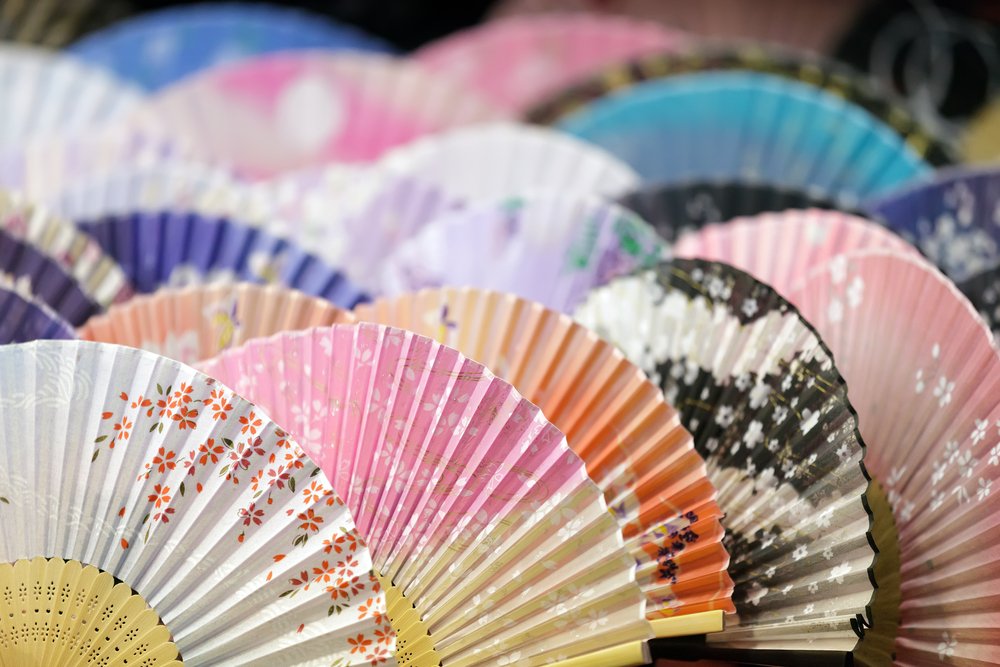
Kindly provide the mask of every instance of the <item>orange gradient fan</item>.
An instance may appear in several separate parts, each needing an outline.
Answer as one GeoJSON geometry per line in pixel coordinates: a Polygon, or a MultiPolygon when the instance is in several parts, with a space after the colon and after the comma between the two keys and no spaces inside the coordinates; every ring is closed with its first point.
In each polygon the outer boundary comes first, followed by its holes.
{"type": "Polygon", "coordinates": [[[182,288],[169,288],[135,298],[123,304],[113,306],[105,313],[90,318],[77,332],[80,339],[124,345],[147,350],[190,364],[211,357],[228,348],[238,346],[247,341],[285,331],[292,331],[355,321],[351,313],[323,300],[298,291],[274,285],[266,286],[248,283],[220,283],[182,288]]]}
{"type": "Polygon", "coordinates": [[[721,511],[716,501],[716,489],[707,478],[706,467],[677,413],[664,399],[661,391],[615,347],[564,314],[510,294],[471,288],[443,288],[425,290],[358,306],[353,313],[360,319],[401,327],[433,337],[487,366],[534,403],[566,436],[571,448],[586,462],[588,473],[601,489],[638,565],[637,577],[647,596],[647,613],[659,637],[721,630],[722,610],[732,611],[733,584],[726,570],[730,559],[722,544],[721,511]],[[701,616],[677,623],[673,617],[692,614],[701,616]]]}

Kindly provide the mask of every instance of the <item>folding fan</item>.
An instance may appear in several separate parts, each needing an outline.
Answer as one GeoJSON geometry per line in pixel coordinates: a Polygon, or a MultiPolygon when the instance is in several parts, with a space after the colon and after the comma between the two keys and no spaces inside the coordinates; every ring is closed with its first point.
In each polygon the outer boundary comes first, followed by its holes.
{"type": "Polygon", "coordinates": [[[749,42],[732,44],[697,45],[683,51],[644,55],[628,61],[614,64],[588,78],[579,80],[541,102],[527,113],[525,117],[534,122],[551,124],[589,102],[620,91],[643,81],[693,73],[730,70],[759,72],[815,86],[857,105],[902,135],[915,153],[935,166],[956,162],[956,148],[921,125],[905,106],[871,78],[839,62],[808,53],[778,48],[774,46],[749,42]]]}
{"type": "Polygon", "coordinates": [[[71,339],[75,337],[72,327],[42,302],[9,288],[0,286],[0,345],[25,342],[38,339],[71,339]]]}
{"type": "Polygon", "coordinates": [[[733,218],[794,209],[837,209],[837,205],[830,200],[811,194],[807,191],[761,183],[735,180],[721,181],[698,180],[685,183],[642,186],[618,198],[616,202],[631,210],[651,224],[660,236],[672,243],[683,233],[697,230],[707,224],[722,222],[733,218]]]}
{"type": "Polygon", "coordinates": [[[0,7],[0,40],[44,45],[51,48],[59,48],[79,35],[126,16],[129,12],[133,3],[128,0],[76,0],[70,4],[56,0],[6,0],[0,7]]]}
{"type": "Polygon", "coordinates": [[[766,283],[785,296],[814,268],[843,253],[873,248],[887,248],[905,254],[918,255],[917,250],[900,237],[872,221],[836,211],[814,210],[794,210],[735,219],[725,223],[708,225],[697,231],[681,235],[671,249],[675,257],[696,258],[727,263],[766,283]]]}
{"type": "Polygon", "coordinates": [[[478,287],[510,292],[564,312],[576,306],[591,287],[602,284],[611,278],[657,262],[664,252],[664,244],[651,227],[627,210],[594,197],[538,195],[478,204],[436,219],[386,258],[381,277],[382,292],[392,295],[423,288],[449,285],[478,287]]]}
{"type": "Polygon", "coordinates": [[[249,57],[282,51],[309,49],[337,50],[342,49],[383,52],[392,51],[389,45],[346,24],[339,24],[322,16],[280,6],[245,3],[207,3],[185,7],[174,7],[141,15],[88,35],[67,48],[73,55],[106,68],[146,89],[155,90],[207,68],[249,57]]]}
{"type": "Polygon", "coordinates": [[[635,580],[635,564],[624,547],[617,524],[581,461],[541,411],[481,365],[428,338],[398,329],[365,324],[342,325],[254,340],[203,365],[212,376],[255,397],[295,432],[344,498],[372,552],[376,571],[388,590],[389,616],[398,637],[397,660],[412,665],[537,665],[647,638],[651,629],[644,617],[644,597],[635,580]]]}
{"type": "Polygon", "coordinates": [[[80,339],[125,345],[148,350],[185,363],[195,363],[249,340],[281,332],[355,321],[349,311],[342,310],[323,300],[277,286],[263,286],[245,283],[197,286],[179,289],[162,289],[152,294],[135,298],[87,321],[78,331],[80,339]]]}
{"type": "Polygon", "coordinates": [[[0,123],[0,148],[9,149],[35,137],[83,133],[121,119],[136,108],[141,99],[141,93],[108,73],[64,55],[35,48],[9,45],[0,46],[0,78],[4,83],[5,98],[0,123]]]}
{"type": "Polygon", "coordinates": [[[670,183],[694,179],[749,179],[808,189],[847,205],[928,175],[929,167],[897,134],[858,107],[813,86],[770,75],[748,72],[704,72],[637,84],[619,94],[595,102],[559,122],[560,128],[610,151],[636,169],[646,181],[670,183]]]}
{"type": "Polygon", "coordinates": [[[936,173],[933,181],[893,192],[884,197],[865,203],[865,209],[916,246],[947,275],[958,282],[963,281],[975,274],[1000,264],[1000,172],[995,167],[972,170],[958,168],[936,173]]]}
{"type": "Polygon", "coordinates": [[[227,165],[244,176],[263,177],[284,171],[331,162],[371,161],[389,148],[428,133],[463,124],[502,118],[504,114],[470,92],[427,72],[415,63],[383,55],[313,51],[268,55],[210,69],[162,90],[146,103],[136,118],[137,126],[163,130],[191,141],[202,159],[227,165]]]}
{"type": "Polygon", "coordinates": [[[111,168],[134,168],[164,159],[181,157],[189,153],[188,147],[164,136],[131,132],[117,126],[103,130],[97,130],[71,137],[41,137],[28,140],[13,149],[0,147],[0,187],[9,191],[17,191],[35,202],[47,204],[63,189],[77,182],[82,176],[91,177],[111,168]]]}
{"type": "Polygon", "coordinates": [[[22,240],[0,227],[0,285],[11,287],[23,295],[42,301],[73,326],[81,324],[94,314],[102,310],[101,306],[88,295],[79,284],[61,265],[28,242],[22,240]]]}
{"type": "Polygon", "coordinates": [[[310,253],[282,238],[226,218],[205,216],[199,214],[167,211],[160,213],[137,213],[121,216],[107,216],[95,221],[80,221],[77,225],[97,240],[103,249],[120,264],[138,292],[147,293],[165,285],[178,286],[239,280],[262,283],[278,283],[349,308],[365,297],[341,273],[310,253]]]}
{"type": "MultiPolygon", "coordinates": [[[[707,636],[708,647],[693,647],[693,655],[727,657],[746,662],[788,661],[787,650],[806,651],[815,664],[844,664],[846,652],[867,644],[858,635],[871,620],[866,606],[873,600],[874,586],[869,574],[875,555],[869,543],[868,483],[861,460],[864,452],[847,392],[829,352],[813,330],[776,291],[730,266],[697,260],[676,260],[613,282],[592,292],[574,317],[616,345],[664,389],[666,400],[679,409],[682,422],[694,437],[695,449],[704,456],[723,511],[737,617],[723,632],[707,636]]],[[[874,641],[883,630],[880,618],[863,634],[874,641]]]]}
{"type": "Polygon", "coordinates": [[[488,123],[450,131],[418,140],[387,153],[379,164],[446,189],[452,195],[467,199],[488,199],[520,195],[536,191],[554,191],[615,196],[637,186],[640,178],[629,166],[603,150],[549,129],[510,123],[488,123]]]}
{"type": "Polygon", "coordinates": [[[982,272],[962,282],[957,284],[958,288],[970,301],[993,331],[998,347],[1000,347],[1000,263],[996,267],[982,272]]]}
{"type": "Polygon", "coordinates": [[[521,113],[557,90],[608,65],[644,54],[677,48],[687,41],[682,34],[661,25],[629,19],[580,14],[566,14],[495,21],[458,32],[424,46],[413,54],[418,63],[441,76],[451,78],[481,93],[496,104],[515,113],[521,113]]]}
{"type": "Polygon", "coordinates": [[[350,513],[318,468],[262,411],[191,368],[147,352],[116,346],[74,341],[43,341],[0,348],[0,559],[0,581],[0,607],[35,611],[0,627],[0,658],[7,664],[25,665],[24,656],[39,656],[28,664],[150,665],[209,664],[271,665],[372,664],[390,657],[394,638],[385,621],[386,597],[372,571],[371,555],[355,529],[350,513]],[[52,653],[79,656],[71,662],[56,661],[52,653]],[[113,577],[127,586],[112,590],[113,577]],[[152,648],[170,640],[174,648],[152,648]]]}
{"type": "Polygon", "coordinates": [[[997,536],[997,483],[1000,451],[1000,352],[970,304],[945,277],[924,260],[880,250],[845,255],[816,270],[792,298],[828,341],[848,382],[851,401],[858,413],[861,431],[870,449],[865,466],[885,489],[895,517],[899,543],[900,627],[894,648],[896,664],[911,665],[944,662],[955,665],[996,664],[1000,659],[1000,632],[994,622],[998,585],[997,536]]]}
{"type": "MultiPolygon", "coordinates": [[[[589,475],[598,485],[621,528],[627,546],[638,563],[638,578],[647,596],[646,614],[653,619],[720,609],[731,611],[732,582],[725,571],[729,559],[721,543],[722,533],[714,488],[705,476],[704,464],[674,411],[663,399],[660,391],[616,349],[561,313],[512,295],[483,290],[446,288],[418,292],[359,306],[353,313],[361,320],[378,322],[435,337],[488,367],[512,385],[566,435],[570,447],[585,461],[589,475]]],[[[658,637],[671,633],[670,622],[653,622],[658,637]]]]}
{"type": "Polygon", "coordinates": [[[342,268],[352,281],[368,291],[379,290],[378,274],[383,260],[399,245],[434,219],[464,205],[464,200],[450,193],[445,187],[413,174],[403,173],[379,165],[334,164],[318,170],[290,174],[254,184],[247,188],[249,197],[241,197],[238,191],[228,197],[212,197],[209,206],[225,205],[225,199],[236,200],[246,198],[247,202],[231,208],[237,210],[250,209],[250,215],[306,247],[312,248],[328,262],[342,268]]]}
{"type": "Polygon", "coordinates": [[[752,5],[740,0],[706,0],[696,3],[677,0],[532,0],[503,0],[495,4],[491,16],[498,17],[533,14],[556,11],[583,11],[625,15],[654,21],[704,37],[726,40],[751,38],[762,42],[786,44],[824,53],[848,25],[865,0],[851,0],[840,3],[803,3],[797,0],[756,0],[752,5]]]}
{"type": "Polygon", "coordinates": [[[128,299],[132,294],[131,286],[120,266],[104,253],[96,242],[67,221],[54,217],[44,210],[30,204],[22,197],[0,191],[0,229],[18,240],[30,244],[57,264],[76,281],[87,296],[104,309],[113,303],[128,299]]]}

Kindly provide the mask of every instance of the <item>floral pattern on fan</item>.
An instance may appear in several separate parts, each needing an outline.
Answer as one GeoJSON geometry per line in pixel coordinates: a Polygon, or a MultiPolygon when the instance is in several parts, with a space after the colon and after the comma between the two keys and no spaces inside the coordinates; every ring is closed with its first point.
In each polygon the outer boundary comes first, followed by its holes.
{"type": "Polygon", "coordinates": [[[975,171],[957,170],[945,171],[932,183],[918,185],[865,205],[872,214],[881,218],[887,225],[916,246],[947,275],[959,283],[981,272],[1000,265],[1000,171],[993,169],[975,171]]]}
{"type": "MultiPolygon", "coordinates": [[[[145,550],[180,549],[194,573],[229,567],[214,554],[212,562],[201,562],[197,550],[176,545],[178,522],[190,528],[191,519],[209,503],[229,507],[229,524],[213,527],[212,540],[228,540],[234,547],[251,544],[270,566],[241,579],[253,584],[260,601],[289,599],[308,593],[313,601],[326,596],[327,616],[372,621],[383,637],[391,638],[387,648],[378,637],[361,635],[362,652],[345,642],[341,647],[330,645],[330,655],[360,652],[373,665],[389,659],[392,637],[378,580],[372,575],[370,558],[343,502],[298,444],[258,409],[213,380],[169,360],[159,359],[145,391],[138,390],[130,375],[109,383],[89,416],[80,411],[84,423],[95,426],[89,475],[94,479],[126,468],[114,468],[124,460],[137,461],[131,478],[118,477],[115,486],[134,485],[132,491],[120,491],[107,501],[106,516],[93,515],[89,531],[113,545],[116,553],[102,555],[103,560],[116,563],[131,562],[145,550]]],[[[54,364],[71,369],[73,379],[67,388],[64,373],[40,375],[39,383],[23,382],[24,392],[11,381],[0,403],[0,414],[23,403],[39,406],[56,423],[67,410],[67,399],[79,401],[80,390],[90,393],[105,380],[101,367],[75,368],[59,348],[34,347],[18,354],[36,359],[41,369],[54,364]]],[[[0,517],[23,503],[22,492],[31,482],[25,470],[9,469],[0,473],[0,517]]],[[[116,353],[148,363],[156,357],[132,349],[73,342],[110,359],[116,353]]],[[[318,617],[304,618],[297,632],[302,634],[318,617]]],[[[138,591],[149,583],[131,581],[138,591]]],[[[8,545],[15,553],[24,545],[8,545]]],[[[17,419],[8,428],[19,428],[17,419]]]]}
{"type": "Polygon", "coordinates": [[[963,282],[958,284],[959,289],[967,296],[993,331],[995,340],[1000,347],[1000,263],[995,268],[983,272],[963,282]]]}
{"type": "Polygon", "coordinates": [[[864,609],[872,590],[864,592],[873,555],[867,543],[868,515],[860,500],[867,486],[862,463],[863,449],[844,386],[829,352],[795,310],[770,287],[727,265],[699,260],[677,260],[595,289],[574,316],[617,345],[663,389],[666,399],[676,407],[708,465],[709,477],[719,489],[719,504],[727,514],[725,542],[732,559],[729,570],[737,586],[733,595],[741,625],[772,622],[812,622],[829,627],[848,620],[834,593],[844,585],[858,593],[856,612],[864,609]],[[628,311],[632,305],[649,309],[643,317],[628,311]],[[746,498],[760,499],[745,510],[746,498]]]}
{"type": "Polygon", "coordinates": [[[563,313],[578,305],[589,289],[640,267],[651,266],[662,258],[666,246],[649,225],[627,210],[592,196],[540,194],[482,203],[440,217],[430,223],[387,258],[382,273],[382,292],[392,294],[445,285],[459,285],[507,291],[539,302],[563,313]]]}

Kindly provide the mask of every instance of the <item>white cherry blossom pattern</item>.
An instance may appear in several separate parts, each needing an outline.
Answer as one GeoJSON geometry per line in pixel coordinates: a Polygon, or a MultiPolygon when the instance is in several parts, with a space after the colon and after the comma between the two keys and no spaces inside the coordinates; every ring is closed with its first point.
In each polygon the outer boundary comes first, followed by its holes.
{"type": "Polygon", "coordinates": [[[991,574],[996,556],[979,548],[976,535],[988,530],[997,511],[996,483],[1000,470],[991,460],[1000,461],[996,423],[1000,418],[1000,352],[974,308],[953,283],[926,260],[884,251],[873,250],[846,255],[846,280],[834,285],[827,269],[820,267],[791,298],[822,334],[833,351],[848,384],[850,400],[857,411],[861,432],[869,446],[866,468],[885,490],[898,535],[902,595],[900,626],[894,649],[900,663],[928,662],[936,653],[942,634],[948,635],[941,648],[950,664],[969,665],[997,662],[999,635],[981,635],[974,610],[982,608],[984,593],[1000,584],[991,574]],[[840,322],[826,317],[828,303],[856,278],[868,285],[855,308],[848,309],[840,322]]]}
{"type": "Polygon", "coordinates": [[[708,464],[709,476],[719,490],[719,504],[727,514],[725,542],[731,555],[730,572],[737,586],[734,595],[742,633],[758,624],[781,623],[790,614],[800,626],[828,632],[851,648],[858,639],[850,625],[865,603],[839,598],[838,577],[852,586],[865,586],[874,555],[867,541],[868,515],[862,500],[868,486],[861,463],[863,449],[844,386],[830,355],[809,325],[773,290],[734,268],[711,262],[677,259],[593,290],[574,317],[614,343],[664,389],[665,396],[676,406],[708,464]],[[833,566],[848,564],[835,578],[828,577],[833,566]],[[748,299],[755,301],[756,309],[743,308],[748,299]],[[802,609],[813,602],[813,612],[805,615],[802,609]]]}

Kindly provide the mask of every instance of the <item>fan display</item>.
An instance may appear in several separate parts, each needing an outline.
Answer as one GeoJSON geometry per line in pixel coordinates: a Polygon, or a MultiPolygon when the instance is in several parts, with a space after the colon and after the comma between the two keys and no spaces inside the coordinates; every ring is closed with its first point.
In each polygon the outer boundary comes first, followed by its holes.
{"type": "Polygon", "coordinates": [[[934,165],[946,165],[956,161],[956,149],[921,125],[899,100],[894,98],[871,78],[841,63],[812,54],[752,43],[733,46],[725,45],[697,46],[679,53],[671,52],[647,55],[615,64],[589,78],[578,81],[539,104],[525,115],[532,122],[553,124],[566,115],[595,100],[623,90],[637,83],[693,73],[729,70],[759,72],[809,84],[842,98],[862,108],[905,138],[909,147],[919,156],[934,165]]]}
{"type": "Polygon", "coordinates": [[[894,649],[896,665],[912,665],[945,662],[955,665],[982,665],[1000,662],[1000,632],[989,620],[994,614],[998,572],[996,551],[990,547],[997,520],[997,495],[991,486],[997,482],[1000,451],[1000,352],[970,304],[942,274],[921,258],[874,250],[844,255],[817,269],[805,284],[791,296],[829,344],[848,383],[850,401],[858,413],[860,430],[868,446],[867,469],[884,487],[895,518],[899,539],[900,626],[894,649]]]}
{"type": "Polygon", "coordinates": [[[74,330],[69,324],[42,302],[9,288],[0,287],[0,345],[27,342],[38,339],[75,339],[74,330]]]}
{"type": "Polygon", "coordinates": [[[210,69],[164,89],[147,101],[135,118],[135,125],[183,137],[195,147],[197,157],[224,165],[245,177],[262,178],[284,171],[334,162],[371,161],[386,150],[425,134],[459,125],[501,118],[505,115],[471,92],[431,74],[412,62],[383,55],[345,52],[332,54],[316,51],[272,54],[210,69]]]}
{"type": "MultiPolygon", "coordinates": [[[[732,582],[725,570],[729,559],[721,543],[720,511],[702,461],[672,407],[665,403],[659,390],[611,344],[601,340],[567,316],[511,294],[475,289],[444,288],[384,299],[356,307],[354,314],[360,319],[399,327],[436,338],[488,367],[510,383],[564,433],[571,448],[581,457],[620,525],[625,542],[638,564],[637,576],[647,596],[647,617],[665,618],[717,609],[732,611],[732,582]]],[[[671,631],[671,623],[654,621],[654,630],[660,638],[671,631]]]]}
{"type": "Polygon", "coordinates": [[[586,11],[609,17],[621,14],[657,22],[703,37],[718,39],[753,39],[766,43],[790,45],[822,53],[833,47],[835,41],[862,7],[866,0],[851,0],[839,3],[802,3],[796,0],[757,0],[752,6],[740,0],[704,0],[695,4],[679,0],[617,0],[611,3],[604,0],[503,0],[495,4],[489,15],[494,18],[521,16],[541,16],[554,11],[586,11]]]}
{"type": "Polygon", "coordinates": [[[904,254],[918,255],[917,251],[906,241],[875,222],[836,211],[810,210],[793,210],[734,219],[724,223],[708,225],[697,231],[681,235],[672,248],[673,257],[697,258],[725,263],[746,272],[774,288],[779,294],[788,295],[812,270],[839,255],[858,250],[885,248],[904,254]]]}
{"type": "Polygon", "coordinates": [[[949,277],[960,282],[980,272],[1000,265],[1000,171],[994,168],[971,170],[958,168],[937,173],[933,181],[903,189],[867,203],[865,209],[916,246],[949,277]]]}
{"type": "Polygon", "coordinates": [[[928,176],[930,168],[896,133],[858,107],[816,87],[771,75],[749,72],[705,72],[640,83],[619,94],[596,101],[560,121],[559,128],[606,149],[635,168],[647,182],[681,182],[693,179],[762,179],[778,185],[807,189],[848,206],[893,188],[928,176]]]}
{"type": "Polygon", "coordinates": [[[650,226],[627,210],[593,196],[585,197],[539,195],[474,205],[434,220],[385,259],[381,277],[382,292],[392,295],[424,288],[448,285],[476,287],[508,292],[537,301],[558,311],[567,312],[581,301],[589,289],[634,269],[656,263],[664,254],[664,243],[650,226]]]}
{"type": "Polygon", "coordinates": [[[7,0],[0,9],[0,39],[4,40],[56,47],[62,46],[79,35],[128,15],[135,4],[129,0],[81,0],[68,4],[52,0],[7,0]]]}
{"type": "Polygon", "coordinates": [[[545,420],[540,410],[481,365],[428,338],[394,328],[363,324],[341,325],[252,341],[203,365],[209,374],[255,398],[299,435],[308,453],[320,464],[346,502],[372,551],[375,567],[386,588],[402,661],[414,665],[540,664],[646,638],[651,634],[632,560],[598,489],[557,428],[545,420]]]}
{"type": "Polygon", "coordinates": [[[3,114],[0,123],[0,150],[9,150],[33,138],[84,133],[123,119],[138,106],[142,99],[142,93],[110,74],[64,55],[30,47],[6,44],[0,47],[0,78],[4,83],[5,96],[3,114]]]}
{"type": "MultiPolygon", "coordinates": [[[[723,632],[706,636],[708,646],[694,647],[694,654],[755,662],[763,655],[784,664],[799,650],[814,664],[844,664],[854,649],[861,664],[885,664],[886,654],[877,650],[884,619],[868,617],[877,584],[870,573],[876,555],[870,544],[869,486],[863,463],[864,450],[846,388],[831,355],[815,331],[779,293],[745,273],[720,263],[678,259],[615,281],[591,292],[574,317],[617,346],[663,388],[666,400],[677,407],[699,453],[707,459],[709,478],[718,490],[735,588],[736,617],[723,632]]],[[[677,646],[676,658],[686,649],[677,646]]]]}
{"type": "MultiPolygon", "coordinates": [[[[45,632],[63,639],[44,651],[71,650],[90,664],[166,664],[179,653],[186,664],[298,665],[332,663],[359,665],[390,656],[394,648],[392,631],[384,621],[387,596],[372,572],[371,554],[356,530],[350,513],[328,481],[289,436],[257,408],[210,379],[177,362],[135,349],[75,341],[44,341],[0,348],[0,563],[14,563],[13,572],[1,564],[0,585],[29,575],[41,584],[31,592],[35,608],[44,601],[49,618],[32,617],[45,632]],[[72,620],[96,631],[85,636],[61,623],[72,620]],[[95,604],[120,613],[91,617],[95,604]],[[167,655],[167,639],[176,645],[175,656],[167,655]],[[111,576],[124,584],[112,590],[111,576]]],[[[24,606],[23,593],[0,597],[0,605],[24,606]]],[[[0,646],[4,661],[31,648],[0,646]]]]}
{"type": "Polygon", "coordinates": [[[182,286],[218,282],[242,281],[279,284],[321,297],[337,305],[351,307],[366,297],[340,271],[329,266],[320,259],[284,239],[257,228],[228,219],[181,212],[166,211],[159,213],[137,213],[121,216],[108,216],[92,221],[78,221],[78,226],[95,239],[109,256],[118,262],[138,292],[147,294],[162,286],[182,286]]]}
{"type": "Polygon", "coordinates": [[[244,283],[197,286],[177,289],[162,289],[152,294],[138,297],[91,318],[77,332],[81,339],[123,345],[148,350],[185,363],[195,363],[255,338],[265,337],[283,331],[292,331],[355,321],[350,312],[336,307],[326,301],[274,285],[266,286],[244,283]]]}
{"type": "Polygon", "coordinates": [[[657,23],[639,21],[623,17],[604,17],[579,13],[549,15],[530,19],[516,18],[491,22],[453,34],[424,46],[413,54],[417,62],[444,77],[451,78],[480,93],[499,106],[514,113],[521,113],[557,90],[608,65],[642,55],[680,47],[686,40],[682,34],[657,23]]]}
{"type": "Polygon", "coordinates": [[[616,199],[617,203],[631,210],[652,225],[660,236],[673,244],[683,233],[695,231],[708,224],[724,222],[733,218],[751,216],[769,212],[781,212],[790,209],[822,209],[833,210],[839,208],[833,201],[812,194],[806,191],[756,182],[696,180],[685,183],[642,186],[616,199]]]}
{"type": "Polygon", "coordinates": [[[145,89],[156,90],[203,70],[249,57],[284,51],[313,49],[331,51],[343,49],[389,53],[393,50],[389,45],[350,26],[308,12],[277,6],[242,2],[238,3],[209,3],[169,8],[135,17],[86,36],[68,47],[69,53],[107,69],[145,89]]]}
{"type": "Polygon", "coordinates": [[[81,324],[94,314],[102,310],[101,306],[87,294],[76,280],[57,262],[28,242],[20,239],[0,227],[0,286],[10,287],[24,296],[31,297],[43,302],[73,326],[81,324]]]}
{"type": "Polygon", "coordinates": [[[511,123],[487,123],[453,130],[421,139],[389,152],[381,159],[380,164],[446,190],[450,195],[469,200],[498,198],[547,191],[615,196],[639,186],[639,176],[627,165],[607,152],[581,141],[549,129],[511,123]]]}
{"type": "Polygon", "coordinates": [[[112,259],[105,255],[98,244],[67,221],[56,218],[45,211],[28,203],[26,199],[0,191],[0,228],[8,234],[24,242],[28,243],[54,261],[77,282],[88,297],[104,308],[116,302],[124,301],[132,295],[132,288],[123,271],[112,259]]]}

